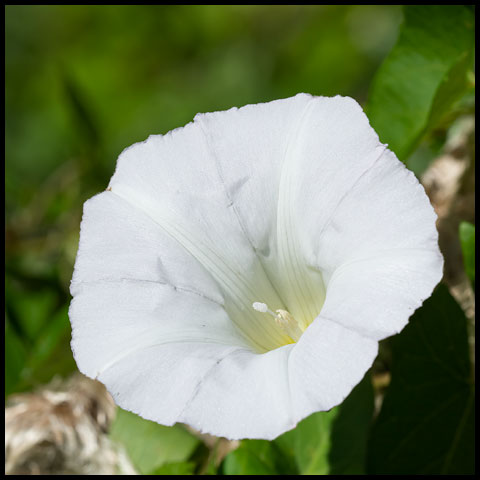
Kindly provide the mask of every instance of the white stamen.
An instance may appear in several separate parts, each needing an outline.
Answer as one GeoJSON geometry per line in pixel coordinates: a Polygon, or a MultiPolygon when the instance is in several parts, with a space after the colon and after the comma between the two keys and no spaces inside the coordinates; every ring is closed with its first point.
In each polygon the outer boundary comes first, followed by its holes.
{"type": "Polygon", "coordinates": [[[264,303],[258,302],[254,302],[252,305],[255,310],[260,312],[265,313],[268,311],[268,306],[264,303]]]}
{"type": "Polygon", "coordinates": [[[279,309],[275,313],[268,308],[267,304],[259,302],[254,302],[252,305],[255,310],[263,313],[267,313],[273,317],[278,325],[281,327],[284,332],[292,338],[292,340],[297,341],[303,333],[294,317],[287,311],[279,309]]]}
{"type": "Polygon", "coordinates": [[[278,315],[268,308],[267,304],[259,302],[254,302],[252,305],[254,309],[262,313],[267,313],[276,319],[277,319],[278,315]]]}

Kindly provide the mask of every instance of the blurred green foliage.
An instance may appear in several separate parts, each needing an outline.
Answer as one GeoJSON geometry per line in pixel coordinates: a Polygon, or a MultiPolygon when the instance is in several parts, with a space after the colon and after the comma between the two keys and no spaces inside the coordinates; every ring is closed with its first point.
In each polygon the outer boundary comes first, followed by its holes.
{"type": "Polygon", "coordinates": [[[474,19],[472,12],[463,6],[415,5],[405,9],[405,21],[397,43],[379,70],[371,89],[367,106],[367,115],[383,141],[394,151],[400,160],[405,160],[413,150],[427,130],[435,127],[456,100],[460,99],[465,93],[473,88],[473,81],[468,77],[473,67],[474,19]]]}
{"type": "MultiPolygon", "coordinates": [[[[448,131],[455,120],[474,111],[473,40],[473,8],[461,6],[409,6],[404,9],[392,5],[268,6],[70,6],[10,5],[6,7],[6,229],[6,368],[6,395],[44,385],[56,375],[66,376],[76,369],[69,344],[71,333],[68,319],[69,287],[77,247],[83,201],[106,187],[119,153],[126,147],[153,134],[166,132],[192,120],[195,114],[281,98],[304,92],[320,95],[350,95],[364,105],[381,138],[419,175],[441,151],[448,131]]],[[[207,473],[469,473],[471,469],[471,383],[466,380],[465,319],[447,292],[439,291],[422,307],[391,349],[392,381],[378,417],[374,416],[372,387],[369,373],[340,407],[311,416],[273,442],[245,441],[218,466],[209,463],[207,473]],[[422,341],[426,330],[436,332],[426,346],[422,341]],[[435,403],[445,393],[453,400],[447,405],[435,403]],[[424,374],[432,378],[432,385],[424,381],[424,374]]],[[[156,474],[190,474],[198,472],[207,450],[182,427],[162,427],[120,410],[110,435],[124,445],[140,472],[156,474]]],[[[471,277],[472,254],[471,228],[462,226],[461,237],[467,270],[471,277]]]]}
{"type": "Polygon", "coordinates": [[[136,468],[142,474],[149,474],[163,468],[167,473],[173,469],[182,471],[190,468],[181,463],[189,458],[197,445],[199,440],[179,426],[175,428],[165,427],[144,419],[132,413],[118,408],[116,418],[110,432],[111,438],[123,445],[136,468]]]}
{"type": "Polygon", "coordinates": [[[78,243],[82,204],[86,199],[104,189],[113,173],[117,156],[124,148],[155,133],[163,133],[191,121],[196,113],[216,110],[289,96],[302,91],[326,95],[343,94],[364,100],[373,74],[394,41],[401,14],[399,7],[381,6],[59,6],[10,6],[6,7],[6,326],[8,349],[15,350],[7,364],[7,393],[31,388],[48,380],[55,374],[66,374],[75,368],[69,346],[70,330],[67,313],[70,298],[68,290],[78,243]]]}
{"type": "Polygon", "coordinates": [[[294,430],[287,432],[271,442],[263,440],[244,440],[238,448],[227,456],[222,467],[222,472],[227,475],[236,475],[263,474],[267,475],[282,474],[320,475],[333,474],[365,474],[365,455],[370,423],[373,413],[374,399],[370,373],[367,373],[363,380],[358,384],[343,403],[329,411],[316,413],[301,421],[294,430]]]}
{"type": "Polygon", "coordinates": [[[463,259],[465,267],[466,272],[474,287],[475,285],[475,226],[467,222],[461,222],[459,228],[459,233],[463,255],[463,259]]]}

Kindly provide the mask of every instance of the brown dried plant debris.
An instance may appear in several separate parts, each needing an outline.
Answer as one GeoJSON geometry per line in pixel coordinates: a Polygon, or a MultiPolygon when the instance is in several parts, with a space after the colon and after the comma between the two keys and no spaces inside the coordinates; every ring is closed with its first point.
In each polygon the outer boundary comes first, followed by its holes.
{"type": "Polygon", "coordinates": [[[48,385],[33,393],[23,393],[9,397],[5,412],[5,473],[10,475],[71,474],[137,474],[123,450],[112,442],[106,434],[115,414],[115,406],[112,399],[102,384],[76,373],[67,381],[54,380],[48,385]]]}
{"type": "Polygon", "coordinates": [[[458,233],[460,221],[475,222],[475,177],[474,146],[475,123],[473,116],[467,116],[460,120],[456,131],[446,142],[443,154],[436,158],[422,176],[421,180],[438,216],[437,225],[439,232],[439,244],[445,260],[444,280],[449,287],[463,283],[465,276],[462,253],[458,233]]]}
{"type": "Polygon", "coordinates": [[[475,120],[473,115],[467,115],[457,121],[457,127],[446,143],[443,154],[432,163],[422,176],[421,180],[438,216],[437,223],[439,234],[439,245],[445,261],[443,282],[449,287],[450,292],[462,308],[468,320],[470,356],[473,369],[475,364],[474,348],[475,344],[475,298],[473,290],[465,271],[461,246],[459,236],[459,225],[463,220],[475,224],[475,120]]]}

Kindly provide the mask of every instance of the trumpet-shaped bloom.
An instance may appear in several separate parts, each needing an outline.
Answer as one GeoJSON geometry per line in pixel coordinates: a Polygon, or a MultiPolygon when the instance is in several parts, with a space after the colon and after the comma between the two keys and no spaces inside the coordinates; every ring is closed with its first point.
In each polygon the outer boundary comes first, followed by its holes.
{"type": "Polygon", "coordinates": [[[72,348],[80,371],[103,382],[120,406],[167,426],[182,421],[204,432],[229,438],[274,438],[311,413],[338,405],[361,379],[377,355],[378,341],[401,330],[441,278],[443,261],[438,248],[435,215],[421,184],[379,140],[359,105],[352,98],[299,96],[197,116],[192,123],[163,135],[155,135],[122,151],[108,189],[85,203],[79,247],[71,288],[72,348]]]}

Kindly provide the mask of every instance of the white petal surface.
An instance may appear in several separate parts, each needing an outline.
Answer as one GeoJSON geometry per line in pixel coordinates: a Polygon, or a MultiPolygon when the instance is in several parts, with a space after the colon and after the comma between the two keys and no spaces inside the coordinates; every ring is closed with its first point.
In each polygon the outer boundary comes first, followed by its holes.
{"type": "MultiPolygon", "coordinates": [[[[169,285],[137,280],[118,280],[120,281],[95,282],[74,286],[74,296],[69,313],[72,322],[73,332],[72,347],[79,369],[88,376],[95,377],[119,361],[133,353],[148,347],[165,343],[193,341],[240,347],[251,350],[250,346],[238,334],[227,314],[221,306],[193,293],[174,289],[169,285]]],[[[132,370],[131,375],[139,373],[132,370]]]]}
{"type": "Polygon", "coordinates": [[[262,340],[257,346],[259,351],[267,351],[287,342],[287,337],[271,327],[272,321],[255,312],[251,306],[254,301],[264,302],[274,310],[286,307],[275,288],[273,275],[264,266],[259,249],[268,254],[270,249],[265,239],[274,240],[266,234],[273,231],[271,225],[275,222],[278,181],[286,147],[286,135],[311,98],[305,94],[290,99],[198,116],[195,122],[162,136],[152,136],[145,142],[133,145],[121,154],[110,187],[113,192],[147,214],[187,249],[215,279],[223,290],[227,310],[247,334],[253,338],[252,328],[263,330],[262,340]],[[222,125],[221,137],[228,147],[228,151],[212,137],[219,120],[222,125]],[[236,207],[240,204],[247,206],[246,216],[241,216],[236,207]]]}
{"type": "Polygon", "coordinates": [[[180,420],[201,431],[232,439],[245,438],[273,438],[295,426],[291,412],[286,365],[288,354],[292,346],[286,346],[261,355],[234,347],[192,342],[157,346],[142,350],[117,363],[98,377],[108,386],[118,404],[147,418],[168,426],[180,420]],[[141,372],[138,376],[130,375],[132,369],[141,372]]]}
{"type": "Polygon", "coordinates": [[[291,99],[260,105],[251,105],[238,109],[196,116],[196,120],[202,122],[208,132],[209,143],[218,161],[220,171],[237,215],[248,237],[255,248],[271,280],[291,313],[305,327],[316,317],[322,306],[325,296],[323,280],[316,270],[306,268],[305,243],[310,242],[320,226],[328,221],[331,211],[357,180],[378,158],[385,149],[358,104],[350,98],[338,97],[313,97],[301,94],[291,99]],[[300,222],[312,212],[315,216],[314,223],[300,222]],[[288,123],[281,124],[282,115],[287,115],[288,123]]]}
{"type": "Polygon", "coordinates": [[[442,262],[437,253],[426,250],[410,250],[406,249],[380,253],[376,256],[357,260],[344,264],[335,271],[328,285],[327,298],[321,313],[323,318],[332,319],[345,327],[376,340],[380,340],[401,331],[414,311],[421,306],[423,300],[429,297],[442,275],[442,262]]]}
{"type": "MultiPolygon", "coordinates": [[[[395,156],[391,151],[385,150],[367,170],[353,182],[348,191],[335,203],[331,205],[327,219],[322,221],[313,209],[309,210],[298,208],[299,220],[303,226],[310,225],[312,233],[305,245],[313,265],[321,269],[328,279],[336,268],[345,262],[360,258],[373,256],[378,253],[399,249],[424,249],[438,254],[438,234],[435,227],[436,216],[423,188],[415,177],[395,156]]],[[[314,202],[320,202],[324,199],[321,191],[307,200],[314,202]]],[[[339,176],[337,181],[341,183],[343,179],[339,176]]]]}
{"type": "Polygon", "coordinates": [[[241,348],[195,342],[176,343],[154,346],[137,351],[117,362],[99,376],[100,381],[105,383],[119,405],[148,419],[167,425],[180,421],[187,423],[200,431],[232,439],[247,438],[272,439],[292,428],[302,419],[314,411],[327,410],[340,403],[363,376],[377,354],[377,342],[328,321],[320,321],[312,324],[297,345],[289,345],[260,355],[241,348]],[[133,370],[140,373],[134,376],[129,373],[133,370]]]}
{"type": "Polygon", "coordinates": [[[378,139],[358,104],[350,98],[322,98],[301,94],[288,99],[196,116],[194,122],[163,136],[157,135],[122,152],[108,190],[85,203],[80,243],[71,290],[72,347],[80,371],[105,383],[119,405],[167,426],[182,420],[202,431],[230,438],[274,438],[314,411],[330,409],[342,401],[368,370],[377,352],[378,340],[399,331],[440,279],[442,265],[432,211],[422,187],[378,139]],[[273,317],[252,308],[254,302],[267,304],[270,310],[287,309],[304,332],[295,345],[273,317]]]}
{"type": "Polygon", "coordinates": [[[375,341],[320,315],[309,327],[292,350],[289,361],[290,387],[295,418],[301,419],[316,411],[326,411],[341,403],[351,391],[361,380],[372,364],[377,354],[379,343],[375,341]]]}
{"type": "MultiPolygon", "coordinates": [[[[111,192],[107,191],[92,198],[85,203],[81,230],[80,241],[72,283],[72,287],[88,282],[130,280],[138,280],[164,283],[176,288],[192,291],[205,296],[221,304],[223,299],[219,288],[215,281],[195,259],[186,253],[184,248],[170,236],[146,214],[111,192]]],[[[72,291],[73,296],[77,293],[72,291]]]]}
{"type": "MultiPolygon", "coordinates": [[[[423,189],[415,176],[387,149],[349,190],[331,210],[327,222],[315,220],[316,216],[314,211],[299,210],[300,223],[316,226],[305,245],[310,265],[321,270],[328,285],[326,301],[322,310],[322,316],[333,318],[341,324],[378,340],[398,332],[405,326],[414,310],[430,295],[442,276],[443,260],[438,247],[438,235],[435,225],[436,216],[423,189]]],[[[320,198],[312,199],[313,202],[319,202],[320,198]]]]}

